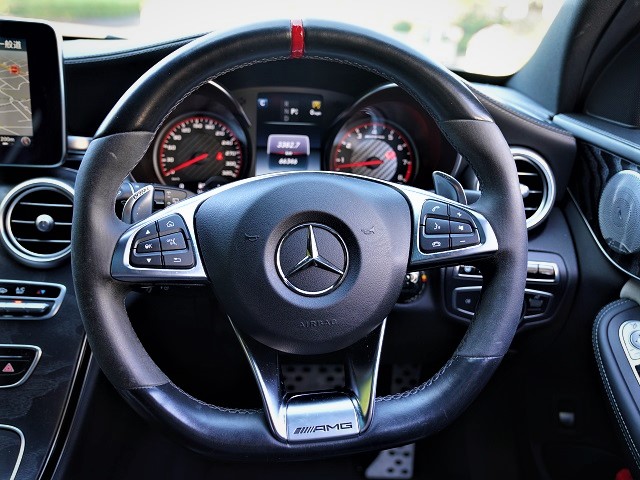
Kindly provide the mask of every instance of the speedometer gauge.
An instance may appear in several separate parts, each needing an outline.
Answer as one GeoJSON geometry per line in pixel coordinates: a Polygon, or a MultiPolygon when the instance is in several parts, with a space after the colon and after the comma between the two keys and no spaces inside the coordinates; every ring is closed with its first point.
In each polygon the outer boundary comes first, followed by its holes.
{"type": "Polygon", "coordinates": [[[237,134],[221,120],[208,115],[186,116],[171,123],[162,131],[156,144],[154,165],[158,178],[162,183],[201,192],[208,182],[224,183],[239,178],[243,165],[243,148],[237,134]]]}
{"type": "Polygon", "coordinates": [[[346,132],[334,146],[331,156],[330,170],[352,173],[394,182],[407,183],[411,180],[415,167],[415,159],[414,150],[411,145],[406,134],[396,127],[386,123],[376,122],[368,122],[349,128],[346,132]]]}

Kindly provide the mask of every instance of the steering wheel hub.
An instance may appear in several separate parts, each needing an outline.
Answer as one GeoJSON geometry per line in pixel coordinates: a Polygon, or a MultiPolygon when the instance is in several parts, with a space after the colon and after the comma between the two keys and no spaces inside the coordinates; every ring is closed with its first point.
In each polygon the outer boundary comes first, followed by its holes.
{"type": "Polygon", "coordinates": [[[407,268],[412,227],[409,205],[401,193],[388,185],[344,175],[313,173],[300,173],[262,178],[236,185],[206,200],[197,211],[195,218],[196,231],[205,266],[217,296],[237,328],[264,344],[283,352],[297,354],[319,354],[343,349],[370,332],[383,321],[398,297],[407,268]]]}

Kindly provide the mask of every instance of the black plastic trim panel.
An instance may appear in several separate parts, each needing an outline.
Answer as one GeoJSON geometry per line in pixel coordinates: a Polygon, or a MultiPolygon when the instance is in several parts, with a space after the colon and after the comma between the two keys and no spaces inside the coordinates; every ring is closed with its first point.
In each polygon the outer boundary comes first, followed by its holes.
{"type": "Polygon", "coordinates": [[[554,117],[554,122],[567,130],[572,132],[576,137],[590,144],[618,155],[636,163],[640,163],[640,130],[626,127],[604,120],[596,118],[583,114],[559,114],[554,117]]]}

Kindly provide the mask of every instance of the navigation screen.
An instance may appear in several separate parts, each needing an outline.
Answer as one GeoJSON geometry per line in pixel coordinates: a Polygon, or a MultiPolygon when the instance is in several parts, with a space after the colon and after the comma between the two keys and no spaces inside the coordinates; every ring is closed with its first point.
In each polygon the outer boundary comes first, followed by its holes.
{"type": "Polygon", "coordinates": [[[13,146],[17,141],[21,143],[24,148],[31,145],[33,135],[32,110],[26,39],[0,37],[0,146],[13,146]]]}

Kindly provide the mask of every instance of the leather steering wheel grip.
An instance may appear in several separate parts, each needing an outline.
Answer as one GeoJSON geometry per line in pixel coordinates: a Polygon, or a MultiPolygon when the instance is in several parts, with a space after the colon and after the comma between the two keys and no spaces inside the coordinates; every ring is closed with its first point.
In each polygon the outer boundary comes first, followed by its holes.
{"type": "Polygon", "coordinates": [[[302,459],[382,448],[413,441],[444,428],[472,402],[495,370],[509,347],[520,320],[527,264],[527,235],[517,174],[511,153],[497,125],[469,89],[454,75],[407,46],[364,29],[326,21],[310,20],[304,22],[304,57],[350,64],[373,72],[401,86],[425,108],[457,151],[468,160],[479,178],[483,194],[473,208],[490,220],[500,246],[497,253],[483,262],[484,284],[482,301],[463,341],[447,364],[428,381],[409,392],[377,400],[371,427],[359,436],[328,441],[288,444],[277,440],[270,432],[263,412],[231,410],[201,403],[176,387],[153,362],[135,335],[124,306],[125,287],[110,277],[111,257],[120,234],[128,227],[115,218],[113,202],[120,183],[143,156],[163,120],[175,105],[205,81],[256,63],[275,61],[298,61],[291,57],[292,31],[289,21],[276,21],[204,36],[171,54],[142,76],[124,95],[103,122],[85,156],[78,175],[73,226],[72,263],[78,302],[92,350],[105,375],[140,414],[158,423],[195,450],[220,458],[255,459],[302,459]]]}

